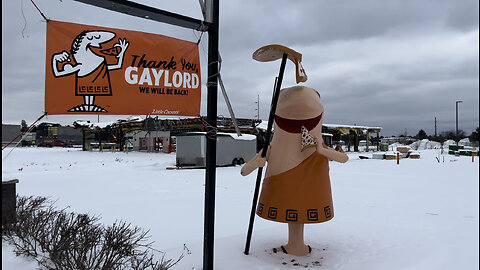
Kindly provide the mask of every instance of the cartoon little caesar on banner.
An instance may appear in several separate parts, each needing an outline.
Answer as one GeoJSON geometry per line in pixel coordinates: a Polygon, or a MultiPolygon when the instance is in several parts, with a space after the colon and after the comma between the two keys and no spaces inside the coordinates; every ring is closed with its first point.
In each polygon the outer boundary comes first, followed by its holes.
{"type": "Polygon", "coordinates": [[[198,116],[200,112],[201,87],[200,65],[198,47],[196,43],[155,34],[54,21],[48,21],[47,26],[46,80],[45,91],[45,111],[49,114],[133,114],[198,116]]]}

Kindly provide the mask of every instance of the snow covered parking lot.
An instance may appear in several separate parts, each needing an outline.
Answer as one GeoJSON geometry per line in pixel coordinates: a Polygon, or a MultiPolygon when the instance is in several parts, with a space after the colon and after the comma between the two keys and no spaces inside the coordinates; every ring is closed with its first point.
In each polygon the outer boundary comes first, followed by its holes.
{"type": "MultiPolygon", "coordinates": [[[[330,169],[335,215],[332,221],[321,224],[307,225],[305,229],[305,240],[314,250],[307,257],[273,254],[271,249],[287,242],[287,225],[256,218],[249,256],[243,254],[256,173],[243,178],[240,174],[240,166],[217,168],[215,243],[215,269],[296,269],[304,267],[318,269],[420,269],[424,270],[453,269],[479,269],[479,162],[477,156],[473,164],[470,157],[444,155],[444,162],[438,163],[436,158],[441,150],[420,150],[421,159],[402,159],[399,166],[394,160],[360,159],[358,153],[349,154],[350,160],[344,164],[330,162],[330,169]]],[[[101,215],[103,224],[110,224],[117,220],[123,220],[149,230],[155,248],[166,252],[166,258],[177,259],[182,253],[186,256],[172,269],[202,269],[203,235],[204,170],[166,170],[175,164],[175,154],[128,152],[83,152],[77,148],[17,148],[2,164],[2,180],[19,179],[17,190],[19,195],[47,196],[55,200],[58,207],[70,206],[71,211],[101,215]]],[[[34,269],[36,264],[15,256],[9,246],[2,242],[2,269],[34,269]]],[[[10,149],[2,151],[3,158],[10,149]]]]}

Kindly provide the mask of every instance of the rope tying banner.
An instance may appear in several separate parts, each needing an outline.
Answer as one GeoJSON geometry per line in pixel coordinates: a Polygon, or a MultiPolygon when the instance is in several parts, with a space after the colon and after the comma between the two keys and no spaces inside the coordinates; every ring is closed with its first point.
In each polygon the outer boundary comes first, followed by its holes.
{"type": "Polygon", "coordinates": [[[30,0],[35,7],[41,15],[46,21],[47,22],[50,20],[48,19],[47,18],[43,13],[34,2],[33,0],[30,0]]]}

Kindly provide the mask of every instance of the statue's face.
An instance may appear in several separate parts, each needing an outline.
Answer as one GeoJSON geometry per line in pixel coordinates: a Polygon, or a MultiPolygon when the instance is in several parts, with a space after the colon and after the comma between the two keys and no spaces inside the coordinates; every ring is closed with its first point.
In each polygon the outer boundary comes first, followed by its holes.
{"type": "Polygon", "coordinates": [[[321,103],[319,95],[315,89],[310,88],[302,86],[296,86],[294,87],[288,88],[281,90],[277,106],[276,113],[278,116],[289,119],[293,119],[297,120],[304,119],[308,119],[316,117],[324,112],[324,109],[321,103]]]}

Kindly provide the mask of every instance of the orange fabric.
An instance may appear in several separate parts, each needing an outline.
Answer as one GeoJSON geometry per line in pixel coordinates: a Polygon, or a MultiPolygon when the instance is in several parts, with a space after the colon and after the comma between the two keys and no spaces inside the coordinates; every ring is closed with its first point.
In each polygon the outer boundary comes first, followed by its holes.
{"type": "Polygon", "coordinates": [[[291,223],[318,223],[328,221],[334,217],[333,206],[329,174],[328,160],[317,152],[315,152],[296,167],[283,173],[266,178],[262,186],[262,190],[257,208],[257,214],[262,218],[278,222],[291,223]]]}
{"type": "Polygon", "coordinates": [[[104,27],[62,22],[51,20],[47,24],[45,90],[45,110],[49,115],[64,114],[163,115],[196,116],[200,115],[201,91],[201,79],[199,51],[197,43],[156,34],[104,27]],[[82,96],[95,96],[93,108],[100,107],[107,111],[70,111],[71,108],[86,105],[82,96]],[[93,44],[100,35],[92,32],[106,32],[113,37],[100,44],[93,44]],[[120,40],[129,44],[124,50],[120,48],[120,40]],[[102,57],[103,61],[92,61],[95,57],[102,57]],[[57,69],[61,75],[54,74],[57,69]],[[98,81],[91,82],[96,76],[98,81]],[[64,54],[63,60],[58,56],[64,54]]]}

